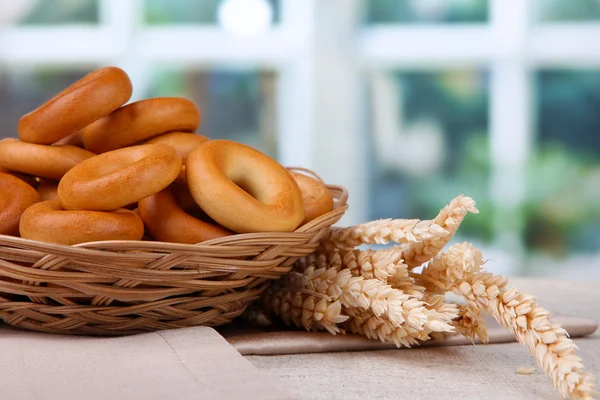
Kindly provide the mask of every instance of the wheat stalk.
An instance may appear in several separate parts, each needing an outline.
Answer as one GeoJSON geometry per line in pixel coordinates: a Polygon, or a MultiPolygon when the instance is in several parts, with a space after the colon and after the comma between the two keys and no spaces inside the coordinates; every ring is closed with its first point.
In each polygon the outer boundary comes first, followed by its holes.
{"type": "Polygon", "coordinates": [[[469,197],[461,195],[452,200],[448,205],[443,208],[432,222],[447,233],[444,235],[436,235],[414,243],[405,244],[402,248],[404,261],[410,268],[414,268],[425,263],[441,251],[454,235],[464,219],[468,212],[478,213],[474,200],[469,197]]]}
{"type": "Polygon", "coordinates": [[[488,343],[489,339],[486,324],[482,314],[482,311],[480,307],[474,307],[473,305],[467,304],[467,305],[458,305],[458,317],[453,321],[453,325],[457,333],[461,334],[473,342],[478,338],[483,343],[488,343]]]}
{"type": "Polygon", "coordinates": [[[552,383],[563,398],[582,399],[592,399],[595,394],[593,377],[585,371],[580,357],[576,355],[577,347],[560,324],[554,324],[549,320],[550,313],[536,303],[533,295],[520,293],[517,289],[506,290],[507,279],[481,270],[483,259],[481,252],[467,243],[451,246],[447,253],[438,256],[422,271],[422,279],[427,282],[428,288],[437,288],[437,290],[449,290],[464,297],[470,307],[483,309],[491,315],[504,327],[513,331],[517,340],[528,348],[542,371],[552,379],[552,383]]]}
{"type": "Polygon", "coordinates": [[[437,296],[428,303],[426,303],[424,313],[427,317],[427,321],[421,328],[417,328],[408,324],[396,325],[384,315],[378,316],[364,310],[356,308],[352,308],[346,309],[346,313],[352,318],[344,324],[345,328],[354,333],[360,334],[373,339],[378,339],[385,343],[392,343],[399,347],[410,347],[418,344],[422,341],[428,340],[435,334],[441,335],[453,332],[452,320],[458,316],[458,311],[455,304],[445,303],[443,296],[437,296]]]}
{"type": "Polygon", "coordinates": [[[400,244],[414,242],[418,242],[440,236],[447,236],[449,232],[433,221],[423,221],[416,219],[381,219],[350,227],[342,228],[331,228],[328,235],[323,240],[338,248],[345,249],[350,249],[363,244],[387,244],[391,242],[400,244]]]}
{"type": "Polygon", "coordinates": [[[350,269],[323,268],[307,267],[302,274],[294,273],[288,274],[284,281],[284,285],[296,289],[300,288],[322,294],[333,300],[339,300],[345,308],[358,308],[371,311],[376,316],[386,315],[393,324],[398,325],[406,323],[419,329],[427,322],[427,316],[423,313],[425,309],[423,303],[396,289],[376,279],[368,279],[358,276],[352,276],[350,269]]]}
{"type": "Polygon", "coordinates": [[[295,266],[295,270],[302,272],[309,265],[313,265],[317,268],[335,267],[338,271],[343,268],[349,269],[353,276],[361,276],[368,279],[377,279],[397,289],[404,291],[408,295],[421,299],[426,288],[418,285],[413,277],[409,276],[407,266],[403,263],[402,252],[398,245],[391,248],[382,250],[356,250],[340,249],[336,247],[322,245],[310,256],[301,258],[295,266]]]}
{"type": "Polygon", "coordinates": [[[300,272],[304,271],[309,265],[317,268],[329,268],[333,267],[340,270],[344,265],[341,252],[336,248],[332,248],[323,246],[319,246],[315,252],[307,256],[299,258],[294,265],[294,270],[300,272]]]}
{"type": "Polygon", "coordinates": [[[375,250],[355,251],[357,258],[358,271],[353,271],[353,274],[359,275],[368,279],[377,279],[386,283],[390,281],[403,279],[408,277],[408,269],[407,265],[403,263],[402,252],[397,248],[382,250],[375,250]]]}
{"type": "Polygon", "coordinates": [[[340,301],[333,301],[324,297],[319,297],[300,291],[290,291],[275,285],[265,292],[262,297],[262,306],[265,311],[274,313],[280,317],[283,322],[287,325],[293,324],[299,327],[303,327],[307,330],[325,330],[334,335],[341,332],[338,325],[350,318],[342,314],[342,307],[340,301]]]}

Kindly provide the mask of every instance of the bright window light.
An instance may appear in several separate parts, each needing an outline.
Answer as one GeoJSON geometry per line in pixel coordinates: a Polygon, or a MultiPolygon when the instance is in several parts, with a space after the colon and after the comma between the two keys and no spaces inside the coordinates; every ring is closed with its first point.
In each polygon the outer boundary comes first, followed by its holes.
{"type": "Polygon", "coordinates": [[[226,30],[235,34],[244,35],[252,35],[260,33],[266,30],[271,25],[273,16],[273,11],[270,3],[266,0],[224,0],[220,5],[218,11],[218,19],[221,26],[226,30]]]}

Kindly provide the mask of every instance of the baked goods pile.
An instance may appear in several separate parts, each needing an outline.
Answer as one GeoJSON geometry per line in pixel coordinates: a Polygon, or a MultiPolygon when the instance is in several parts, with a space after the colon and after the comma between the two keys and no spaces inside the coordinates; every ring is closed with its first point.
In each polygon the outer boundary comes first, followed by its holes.
{"type": "Polygon", "coordinates": [[[132,94],[132,84],[126,73],[117,67],[106,67],[93,72],[55,96],[40,107],[21,118],[18,128],[20,140],[9,138],[0,141],[0,234],[66,245],[105,240],[138,240],[145,239],[192,244],[237,233],[264,232],[290,232],[333,209],[333,200],[326,186],[315,178],[288,170],[260,151],[236,142],[210,139],[194,133],[200,125],[200,113],[194,103],[184,98],[153,98],[127,104],[132,94]]]}

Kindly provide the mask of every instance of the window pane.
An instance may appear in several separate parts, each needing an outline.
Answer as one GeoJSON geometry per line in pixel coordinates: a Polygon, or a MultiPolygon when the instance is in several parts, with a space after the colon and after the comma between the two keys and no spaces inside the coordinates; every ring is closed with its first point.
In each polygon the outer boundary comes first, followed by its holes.
{"type": "Polygon", "coordinates": [[[242,142],[258,149],[276,158],[275,103],[276,75],[270,71],[231,72],[215,70],[211,71],[189,71],[173,68],[156,71],[147,97],[168,96],[182,96],[192,99],[200,109],[202,117],[199,132],[213,139],[219,138],[242,142]]]}
{"type": "Polygon", "coordinates": [[[467,218],[461,230],[461,234],[484,240],[491,238],[492,215],[489,194],[489,155],[487,139],[488,119],[488,81],[486,72],[471,70],[458,71],[377,73],[371,77],[373,139],[371,157],[370,218],[433,218],[448,201],[461,193],[473,197],[482,213],[475,218],[467,218]]]}
{"type": "Polygon", "coordinates": [[[600,140],[598,135],[600,130],[600,71],[554,70],[543,70],[536,73],[537,111],[537,144],[528,170],[529,188],[526,211],[527,221],[527,244],[531,249],[552,254],[562,255],[575,252],[597,252],[600,247],[600,140]]]}
{"type": "Polygon", "coordinates": [[[0,82],[0,120],[3,128],[0,132],[0,137],[17,137],[17,126],[21,116],[31,111],[39,106],[56,94],[85,75],[90,71],[80,70],[33,69],[21,68],[17,70],[4,70],[0,82]]]}
{"type": "Polygon", "coordinates": [[[44,0],[35,2],[35,6],[22,18],[20,24],[27,25],[48,25],[71,24],[97,24],[99,20],[98,9],[98,0],[44,0]]]}
{"type": "MultiPolygon", "coordinates": [[[[200,1],[194,0],[178,0],[176,3],[171,0],[145,0],[144,19],[145,23],[151,25],[174,24],[203,24],[212,25],[218,23],[217,18],[219,8],[224,1],[222,0],[204,0],[200,1]]],[[[279,20],[279,0],[267,0],[273,13],[273,20],[276,24],[279,20]]]]}
{"type": "Polygon", "coordinates": [[[455,22],[462,23],[477,23],[486,22],[488,19],[489,0],[364,0],[364,16],[366,24],[391,23],[451,23],[455,22]]]}
{"type": "Polygon", "coordinates": [[[532,0],[534,3],[534,9],[536,13],[536,20],[543,22],[568,21],[579,21],[600,20],[600,1],[596,0],[532,0]]]}

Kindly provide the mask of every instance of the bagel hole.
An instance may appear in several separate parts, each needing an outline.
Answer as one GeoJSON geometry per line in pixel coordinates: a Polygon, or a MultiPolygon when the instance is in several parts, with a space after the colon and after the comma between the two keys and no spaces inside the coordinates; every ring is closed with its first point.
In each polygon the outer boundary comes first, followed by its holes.
{"type": "Polygon", "coordinates": [[[254,189],[256,189],[255,185],[252,184],[251,180],[247,177],[243,176],[236,179],[232,179],[232,182],[241,189],[245,192],[251,196],[256,199],[258,194],[256,191],[253,191],[252,188],[254,185],[254,189]]]}

